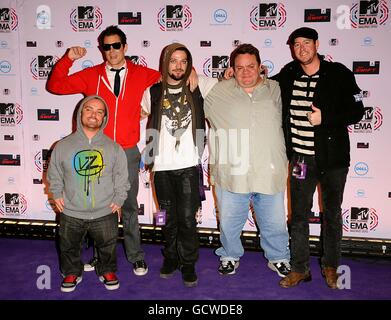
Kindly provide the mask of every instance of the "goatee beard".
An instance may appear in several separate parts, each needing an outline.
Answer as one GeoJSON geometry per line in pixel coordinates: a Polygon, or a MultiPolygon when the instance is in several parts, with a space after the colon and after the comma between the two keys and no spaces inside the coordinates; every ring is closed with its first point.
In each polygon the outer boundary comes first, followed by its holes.
{"type": "Polygon", "coordinates": [[[171,73],[169,73],[169,75],[172,79],[176,81],[179,81],[185,78],[184,77],[185,75],[183,74],[179,76],[177,76],[171,73]]]}

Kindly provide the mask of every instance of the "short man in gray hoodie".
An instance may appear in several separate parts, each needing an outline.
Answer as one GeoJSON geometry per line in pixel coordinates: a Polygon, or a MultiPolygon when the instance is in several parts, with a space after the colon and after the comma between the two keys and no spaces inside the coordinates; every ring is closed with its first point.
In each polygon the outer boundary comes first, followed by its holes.
{"type": "Polygon", "coordinates": [[[60,228],[59,232],[60,244],[60,259],[61,271],[64,277],[61,287],[62,292],[71,292],[82,279],[83,264],[81,260],[81,253],[82,241],[87,232],[94,240],[98,251],[99,261],[96,270],[100,280],[108,290],[114,290],[119,288],[119,282],[115,273],[117,269],[116,260],[116,245],[118,234],[118,212],[127,197],[127,193],[130,188],[127,166],[126,156],[122,148],[102,132],[108,121],[108,109],[105,101],[100,96],[88,96],[81,101],[77,114],[77,130],[56,144],[52,154],[48,171],[49,189],[55,199],[55,203],[60,213],[60,228]]]}

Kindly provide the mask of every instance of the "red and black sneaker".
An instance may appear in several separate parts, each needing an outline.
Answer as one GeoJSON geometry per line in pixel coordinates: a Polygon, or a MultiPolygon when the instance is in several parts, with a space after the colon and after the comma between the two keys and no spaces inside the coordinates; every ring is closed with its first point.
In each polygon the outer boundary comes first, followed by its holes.
{"type": "Polygon", "coordinates": [[[64,292],[70,292],[74,291],[77,285],[78,284],[82,281],[82,277],[80,275],[80,277],[73,275],[67,275],[69,276],[65,276],[61,285],[61,291],[64,292]]]}
{"type": "Polygon", "coordinates": [[[104,283],[105,286],[107,290],[115,290],[119,288],[119,281],[115,273],[113,272],[108,272],[110,273],[105,273],[105,274],[99,277],[99,280],[104,283]]]}

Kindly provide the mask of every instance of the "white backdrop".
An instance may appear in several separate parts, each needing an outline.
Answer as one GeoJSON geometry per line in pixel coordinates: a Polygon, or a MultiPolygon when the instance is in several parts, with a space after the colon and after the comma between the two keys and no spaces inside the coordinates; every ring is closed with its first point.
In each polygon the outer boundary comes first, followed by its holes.
{"type": "MultiPolygon", "coordinates": [[[[157,69],[161,49],[171,42],[180,41],[192,51],[196,71],[211,77],[217,77],[227,65],[230,52],[240,43],[253,43],[260,51],[262,60],[272,75],[292,59],[286,42],[288,35],[296,28],[304,25],[318,29],[320,40],[319,53],[326,55],[329,60],[341,62],[356,73],[356,79],[365,96],[366,115],[360,123],[350,128],[352,158],[343,205],[344,236],[391,239],[391,222],[390,149],[391,125],[388,121],[391,112],[388,106],[390,100],[391,62],[389,3],[381,0],[344,2],[333,0],[318,1],[288,0],[278,2],[223,0],[155,1],[96,0],[74,1],[0,0],[0,218],[34,219],[55,220],[45,185],[48,151],[53,143],[71,132],[71,120],[74,109],[82,95],[55,96],[45,90],[47,76],[53,65],[68,47],[76,45],[86,47],[88,51],[87,56],[73,64],[72,72],[100,63],[103,59],[97,48],[97,37],[106,26],[118,23],[128,38],[128,54],[135,62],[157,69]]],[[[140,176],[140,223],[152,224],[154,207],[148,176],[141,167],[140,176]]],[[[212,194],[207,190],[207,199],[203,204],[199,227],[216,228],[216,213],[212,194]]],[[[311,235],[319,234],[319,208],[315,197],[313,212],[309,213],[311,221],[311,235]]],[[[254,230],[254,222],[250,214],[245,230],[254,230]]]]}

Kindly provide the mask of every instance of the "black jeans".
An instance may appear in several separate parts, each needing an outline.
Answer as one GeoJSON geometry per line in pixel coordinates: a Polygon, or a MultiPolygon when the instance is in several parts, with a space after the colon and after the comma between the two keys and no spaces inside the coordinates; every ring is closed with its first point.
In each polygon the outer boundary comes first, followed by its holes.
{"type": "Polygon", "coordinates": [[[81,276],[83,271],[83,264],[81,260],[81,253],[83,240],[87,232],[92,238],[98,252],[99,260],[96,268],[98,276],[110,272],[115,272],[117,269],[116,245],[118,236],[118,215],[111,213],[98,219],[88,220],[74,218],[61,213],[60,218],[59,238],[60,252],[60,267],[61,271],[64,276],[72,275],[81,276]]]}
{"type": "Polygon", "coordinates": [[[166,223],[162,229],[165,240],[164,256],[165,258],[177,261],[181,264],[194,264],[198,259],[198,251],[199,245],[196,227],[197,226],[195,215],[200,205],[199,186],[199,174],[198,167],[191,167],[183,169],[166,171],[157,171],[154,175],[154,182],[157,198],[160,209],[166,209],[166,223]]]}
{"type": "MultiPolygon", "coordinates": [[[[309,213],[311,212],[313,201],[313,197],[317,184],[320,183],[321,191],[319,197],[322,210],[321,240],[322,246],[322,250],[321,263],[322,267],[331,267],[338,268],[341,254],[342,224],[341,207],[343,199],[343,195],[348,169],[344,168],[332,169],[322,173],[318,169],[316,165],[314,156],[305,156],[304,160],[307,165],[307,173],[305,179],[298,179],[291,175],[290,178],[291,214],[291,257],[292,271],[301,272],[306,272],[310,270],[309,261],[310,257],[309,242],[309,213]]],[[[298,159],[299,155],[294,154],[291,163],[295,163],[298,159]]]]}

